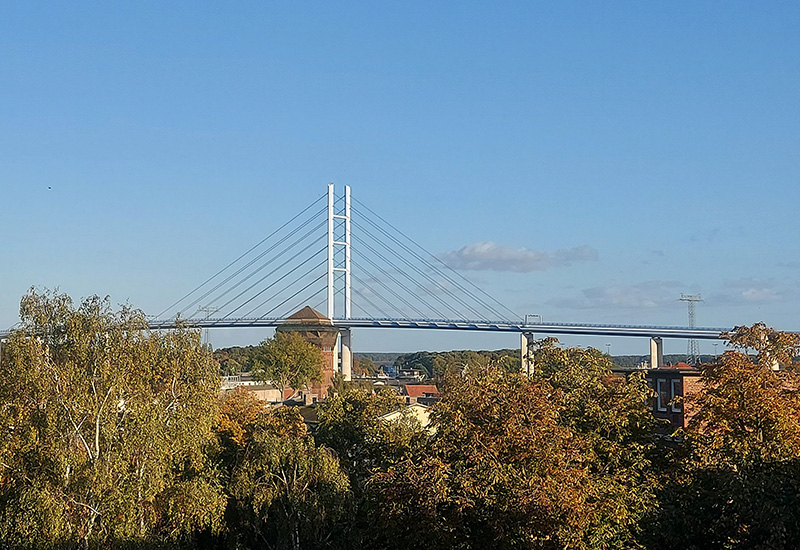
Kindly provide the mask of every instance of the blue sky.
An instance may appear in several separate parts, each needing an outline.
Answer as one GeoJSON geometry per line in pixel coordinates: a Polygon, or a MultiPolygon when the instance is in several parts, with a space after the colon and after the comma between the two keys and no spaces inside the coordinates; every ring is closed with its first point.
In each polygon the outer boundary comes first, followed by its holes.
{"type": "MultiPolygon", "coordinates": [[[[800,196],[800,4],[792,2],[603,2],[322,3],[206,2],[64,3],[7,1],[0,4],[0,234],[0,327],[17,322],[19,297],[31,286],[57,287],[75,297],[102,294],[153,312],[172,302],[324,193],[328,182],[352,186],[353,195],[520,314],[536,313],[551,321],[683,325],[688,317],[680,293],[702,293],[696,323],[707,327],[763,322],[781,329],[800,330],[795,312],[800,294],[800,226],[795,212],[800,196]]],[[[514,346],[516,338],[361,331],[355,335],[355,350],[400,350],[514,346]]],[[[647,353],[646,341],[566,340],[623,353],[647,353]]],[[[217,346],[258,341],[264,333],[220,332],[211,336],[217,346]]],[[[667,342],[666,352],[686,350],[685,342],[667,342]]]]}

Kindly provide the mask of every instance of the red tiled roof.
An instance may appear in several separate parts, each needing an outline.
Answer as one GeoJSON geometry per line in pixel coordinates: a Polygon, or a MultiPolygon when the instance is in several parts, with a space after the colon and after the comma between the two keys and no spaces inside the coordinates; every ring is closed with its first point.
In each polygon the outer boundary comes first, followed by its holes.
{"type": "Polygon", "coordinates": [[[434,385],[416,384],[411,385],[405,385],[404,390],[406,395],[412,397],[424,397],[426,394],[432,396],[437,397],[439,396],[439,392],[438,388],[434,385]]]}

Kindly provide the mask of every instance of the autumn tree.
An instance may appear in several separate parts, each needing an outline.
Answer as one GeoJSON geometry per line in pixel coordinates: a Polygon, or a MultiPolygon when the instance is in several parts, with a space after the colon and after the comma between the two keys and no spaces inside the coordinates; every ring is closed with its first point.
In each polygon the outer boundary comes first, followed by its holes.
{"type": "Polygon", "coordinates": [[[659,543],[665,536],[671,547],[698,548],[796,548],[800,538],[800,374],[793,360],[800,342],[800,335],[773,331],[761,323],[748,327],[738,327],[726,336],[731,350],[726,351],[718,362],[701,366],[702,390],[686,399],[695,411],[685,435],[685,445],[676,453],[675,466],[661,494],[661,513],[651,522],[654,532],[651,538],[653,547],[668,547],[659,543]]]}
{"type": "Polygon", "coordinates": [[[323,545],[328,539],[335,523],[343,513],[349,493],[348,480],[335,455],[328,448],[315,446],[312,438],[280,437],[265,431],[256,433],[248,447],[241,464],[235,469],[230,492],[252,513],[252,523],[262,541],[273,543],[278,548],[290,550],[323,545]]]}
{"type": "Polygon", "coordinates": [[[337,455],[344,470],[348,475],[352,494],[346,519],[338,526],[337,535],[342,545],[355,548],[371,547],[384,538],[379,519],[384,511],[384,502],[377,492],[369,490],[370,479],[377,473],[384,472],[393,465],[409,459],[427,442],[428,435],[414,418],[400,416],[399,421],[387,422],[381,419],[382,415],[403,408],[397,393],[387,387],[374,392],[352,386],[318,405],[318,426],[315,433],[317,443],[333,450],[337,455]]]}
{"type": "Polygon", "coordinates": [[[374,393],[353,387],[336,396],[330,397],[318,406],[318,425],[315,436],[318,443],[334,449],[340,457],[345,468],[351,474],[354,484],[361,485],[376,467],[387,466],[395,461],[403,452],[410,440],[419,434],[410,433],[405,436],[398,434],[390,434],[385,423],[378,418],[386,413],[394,411],[401,407],[400,399],[394,391],[388,388],[383,388],[374,393]]]}
{"type": "Polygon", "coordinates": [[[548,372],[533,378],[510,372],[497,365],[490,365],[482,372],[451,380],[443,399],[433,410],[435,434],[430,444],[415,455],[373,476],[370,483],[382,498],[381,528],[388,540],[404,540],[407,547],[460,548],[624,548],[635,546],[636,523],[653,503],[648,483],[647,448],[653,443],[645,407],[647,392],[645,385],[607,378],[610,373],[599,364],[595,372],[583,373],[578,363],[583,357],[552,355],[548,372]],[[595,409],[601,405],[619,413],[606,415],[595,409]],[[585,409],[578,402],[582,391],[585,409]],[[555,378],[564,369],[572,371],[555,378]],[[612,454],[620,453],[624,456],[617,460],[612,454]]]}
{"type": "Polygon", "coordinates": [[[217,458],[225,471],[229,472],[238,465],[248,446],[252,441],[255,434],[266,431],[282,437],[300,438],[307,435],[307,429],[296,409],[285,407],[275,409],[267,402],[260,400],[243,386],[239,386],[221,396],[217,423],[215,430],[218,441],[217,458]]]}
{"type": "Polygon", "coordinates": [[[127,307],[113,313],[108,298],[88,297],[76,309],[68,295],[31,290],[21,301],[21,324],[4,345],[0,382],[0,462],[0,538],[11,547],[96,546],[135,541],[165,541],[189,538],[198,530],[219,528],[224,501],[204,454],[215,418],[219,383],[215,367],[197,332],[181,329],[152,334],[142,313],[127,307]]]}
{"type": "Polygon", "coordinates": [[[312,381],[322,381],[322,369],[325,363],[321,349],[306,341],[298,332],[276,332],[273,337],[262,342],[252,353],[253,366],[252,372],[256,378],[264,382],[270,382],[283,392],[288,388],[301,389],[312,381]]]}
{"type": "MultiPolygon", "coordinates": [[[[611,372],[613,364],[609,356],[593,348],[561,348],[556,338],[546,338],[537,345],[533,378],[544,380],[563,393],[563,410],[560,414],[561,423],[586,437],[591,443],[597,459],[592,463],[606,473],[619,471],[630,473],[629,468],[643,466],[640,462],[644,453],[654,448],[657,441],[654,434],[660,422],[654,418],[646,406],[652,392],[642,373],[636,373],[623,377],[611,372]]],[[[644,475],[646,469],[639,469],[639,476],[644,475]]]]}

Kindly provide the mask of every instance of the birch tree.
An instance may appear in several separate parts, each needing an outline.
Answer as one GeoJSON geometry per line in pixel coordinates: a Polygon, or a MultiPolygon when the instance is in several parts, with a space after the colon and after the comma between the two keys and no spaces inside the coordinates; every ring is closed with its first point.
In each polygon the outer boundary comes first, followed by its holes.
{"type": "Polygon", "coordinates": [[[32,289],[21,301],[21,323],[5,344],[0,373],[0,461],[0,537],[10,545],[23,547],[80,546],[87,548],[116,542],[180,539],[199,529],[216,528],[225,502],[207,467],[203,446],[210,440],[217,407],[218,376],[197,332],[181,329],[160,333],[149,332],[144,314],[127,306],[114,313],[108,298],[88,297],[76,309],[68,296],[54,292],[39,292],[32,289]]]}

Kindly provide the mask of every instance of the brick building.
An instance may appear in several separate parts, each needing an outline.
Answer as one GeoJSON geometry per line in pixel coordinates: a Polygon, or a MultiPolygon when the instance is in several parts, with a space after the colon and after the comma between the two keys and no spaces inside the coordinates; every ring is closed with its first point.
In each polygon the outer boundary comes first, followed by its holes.
{"type": "Polygon", "coordinates": [[[685,363],[680,364],[663,366],[655,369],[649,369],[646,373],[646,380],[656,395],[651,402],[651,409],[655,417],[669,420],[674,429],[686,427],[693,413],[691,407],[676,401],[676,398],[690,395],[698,391],[701,386],[700,372],[695,368],[685,363]]]}
{"type": "Polygon", "coordinates": [[[276,329],[277,332],[297,332],[307,341],[321,349],[326,362],[323,368],[323,380],[319,382],[312,382],[308,392],[314,397],[320,399],[326,398],[328,389],[338,368],[337,340],[339,335],[339,328],[333,325],[332,321],[321,313],[308,306],[306,306],[286,319],[283,324],[276,329]]]}

